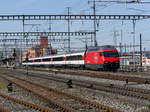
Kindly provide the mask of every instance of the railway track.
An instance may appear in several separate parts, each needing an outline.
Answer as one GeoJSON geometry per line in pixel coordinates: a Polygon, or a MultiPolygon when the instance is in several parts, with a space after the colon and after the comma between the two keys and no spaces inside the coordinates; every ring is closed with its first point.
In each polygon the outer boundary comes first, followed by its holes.
{"type": "MultiPolygon", "coordinates": [[[[89,88],[96,90],[104,91],[109,92],[116,94],[118,94],[126,96],[134,97],[150,101],[150,90],[148,90],[136,88],[123,86],[110,84],[102,83],[93,82],[80,80],[72,79],[71,78],[72,82],[72,86],[73,85],[89,88]]],[[[62,83],[67,83],[70,78],[66,78],[52,75],[44,74],[37,73],[33,72],[30,71],[28,75],[33,77],[37,77],[51,80],[55,81],[64,82],[62,83]]]]}
{"type": "MultiPolygon", "coordinates": [[[[26,101],[21,100],[10,96],[5,94],[1,94],[0,92],[0,97],[1,97],[12,102],[22,105],[29,108],[30,109],[34,110],[38,110],[40,112],[55,112],[55,111],[42,107],[28,102],[26,101]]],[[[10,112],[10,111],[3,108],[2,109],[1,107],[0,112],[10,112]]]]}
{"type": "Polygon", "coordinates": [[[8,81],[13,83],[20,87],[33,93],[46,100],[49,104],[49,105],[59,112],[63,112],[61,111],[68,112],[78,112],[73,109],[57,102],[51,99],[51,97],[54,97],[52,96],[46,96],[46,94],[44,90],[41,88],[35,87],[34,88],[32,84],[28,83],[24,80],[25,81],[17,79],[17,77],[11,77],[13,76],[8,77],[0,76],[3,78],[8,81]],[[43,91],[43,95],[42,93],[43,91]]]}
{"type": "MultiPolygon", "coordinates": [[[[65,74],[73,75],[86,76],[96,78],[101,78],[105,79],[116,80],[128,82],[135,82],[141,84],[150,84],[150,78],[145,78],[133,76],[125,76],[114,73],[113,74],[108,72],[107,73],[94,71],[87,70],[83,70],[75,69],[74,70],[70,69],[64,69],[60,68],[56,69],[50,69],[52,68],[44,69],[43,71],[43,68],[31,67],[32,68],[28,68],[28,70],[34,70],[39,71],[52,72],[56,74],[58,73],[65,74]]],[[[24,68],[20,68],[23,69],[24,71],[24,68]]]]}
{"type": "MultiPolygon", "coordinates": [[[[150,84],[150,78],[145,78],[134,76],[125,76],[120,74],[120,75],[115,73],[115,71],[113,74],[108,72],[105,73],[105,72],[92,71],[88,70],[70,69],[66,69],[58,68],[57,69],[49,68],[43,70],[43,68],[31,67],[32,68],[28,68],[28,70],[32,70],[52,72],[56,74],[59,73],[64,74],[77,75],[82,76],[86,76],[96,78],[101,78],[113,80],[125,81],[126,83],[126,81],[129,82],[135,82],[141,84],[150,84]]],[[[20,68],[23,69],[25,68],[20,68]]]]}
{"type": "Polygon", "coordinates": [[[68,74],[77,75],[90,76],[88,77],[101,78],[115,80],[123,81],[134,82],[144,84],[150,84],[150,79],[148,78],[135,77],[123,76],[116,74],[118,75],[114,75],[115,73],[113,75],[109,73],[101,73],[92,71],[82,70],[71,70],[69,69],[65,70],[62,69],[58,70],[50,70],[50,72],[59,73],[68,74]]]}
{"type": "Polygon", "coordinates": [[[11,112],[11,111],[7,109],[0,105],[0,112],[11,112]]]}
{"type": "MultiPolygon", "coordinates": [[[[92,89],[97,90],[108,92],[116,94],[120,94],[120,95],[133,97],[146,100],[150,101],[150,90],[136,88],[123,86],[110,84],[102,83],[95,82],[91,81],[91,82],[89,81],[73,79],[67,78],[51,75],[46,74],[42,73],[38,73],[33,71],[29,71],[28,75],[34,77],[42,78],[55,81],[66,83],[70,80],[72,81],[72,85],[81,86],[79,87],[84,87],[92,89]]],[[[17,72],[23,74],[24,72],[25,71],[19,72],[17,72]]]]}
{"type": "Polygon", "coordinates": [[[70,109],[67,104],[71,104],[75,102],[78,104],[79,107],[77,108],[79,108],[82,104],[82,108],[85,107],[83,108],[87,109],[87,105],[88,106],[88,110],[84,110],[84,111],[88,112],[89,111],[91,112],[92,111],[91,108],[92,109],[96,110],[93,112],[99,112],[103,111],[110,112],[121,112],[121,111],[114,109],[110,107],[99,104],[95,102],[90,101],[86,99],[81,98],[65,93],[60,92],[53,89],[48,88],[44,86],[42,86],[38,84],[33,83],[22,79],[20,79],[11,75],[12,76],[8,75],[10,76],[4,77],[4,76],[2,77],[16,84],[17,85],[22,87],[23,88],[27,89],[32,92],[40,96],[41,96],[47,100],[50,100],[52,103],[52,99],[55,99],[55,105],[58,105],[58,103],[56,101],[62,102],[61,103],[65,101],[66,104],[67,105],[60,104],[59,102],[59,107],[62,109],[65,109],[62,111],[67,112],[76,112],[80,110],[75,110],[73,106],[72,105],[68,105],[71,106],[70,109]],[[60,101],[62,98],[64,101],[60,101]],[[90,111],[89,108],[89,106],[90,107],[90,111]],[[79,105],[80,104],[80,106],[79,105]]]}
{"type": "MultiPolygon", "coordinates": [[[[82,87],[89,88],[94,90],[98,90],[111,93],[116,94],[122,95],[125,96],[133,97],[138,99],[147,100],[145,101],[150,101],[150,90],[141,89],[137,88],[129,87],[117,85],[113,85],[104,83],[100,83],[87,81],[72,79],[71,78],[72,82],[72,85],[74,85],[82,87]]],[[[67,83],[70,78],[59,77],[54,75],[47,74],[41,73],[34,72],[29,71],[28,76],[40,78],[51,80],[59,82],[67,83]]],[[[21,71],[17,72],[23,74],[24,71],[20,72],[21,71]]],[[[24,74],[25,76],[25,73],[24,74]]]]}

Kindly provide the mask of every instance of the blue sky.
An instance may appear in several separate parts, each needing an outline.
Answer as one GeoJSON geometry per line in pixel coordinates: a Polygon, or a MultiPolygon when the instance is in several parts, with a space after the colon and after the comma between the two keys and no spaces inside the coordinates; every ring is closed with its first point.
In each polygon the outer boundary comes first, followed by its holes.
{"type": "Polygon", "coordinates": [[[79,5],[81,4],[79,3],[85,3],[86,0],[1,0],[0,8],[1,7],[0,13],[3,14],[54,14],[58,13],[56,14],[64,13],[65,9],[65,7],[73,7],[71,6],[75,7],[79,5]]]}
{"type": "MultiPolygon", "coordinates": [[[[88,0],[0,0],[0,15],[19,14],[67,14],[66,7],[71,7],[71,13],[74,14],[91,14],[92,10],[91,8],[92,4],[88,4],[88,0]]],[[[132,33],[131,35],[132,29],[132,21],[99,21],[99,33],[98,31],[97,36],[98,44],[101,45],[108,44],[112,44],[114,43],[113,38],[113,32],[116,30],[118,33],[117,42],[119,45],[120,39],[120,31],[123,30],[123,44],[132,44],[133,42],[132,33]]],[[[150,4],[144,4],[146,5],[140,4],[133,5],[129,4],[115,4],[111,3],[107,4],[101,3],[97,3],[97,14],[149,14],[150,16],[150,4]]],[[[150,41],[146,41],[150,39],[150,19],[147,20],[137,21],[136,24],[136,44],[139,44],[139,33],[142,33],[144,46],[145,48],[150,50],[150,41]]],[[[0,32],[13,31],[22,31],[22,26],[20,21],[16,21],[2,22],[0,20],[0,32]]],[[[89,21],[72,21],[71,27],[71,31],[88,30],[93,30],[92,28],[93,24],[89,21]]],[[[67,31],[67,25],[66,21],[53,21],[52,24],[52,31],[67,31]]],[[[26,22],[28,23],[32,23],[41,24],[41,25],[38,29],[38,30],[43,31],[47,31],[48,27],[48,21],[34,21],[30,22],[26,22]]],[[[26,27],[26,31],[30,31],[31,27],[26,27]]],[[[75,46],[79,43],[75,42],[71,44],[75,46]]],[[[37,30],[37,28],[32,28],[33,31],[37,30]]]]}

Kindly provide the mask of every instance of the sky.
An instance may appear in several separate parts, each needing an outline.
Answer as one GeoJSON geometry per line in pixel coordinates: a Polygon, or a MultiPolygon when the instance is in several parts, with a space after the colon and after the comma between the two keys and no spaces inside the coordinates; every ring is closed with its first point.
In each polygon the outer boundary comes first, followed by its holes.
{"type": "Polygon", "coordinates": [[[66,7],[70,7],[75,6],[75,7],[81,3],[83,1],[83,4],[85,0],[4,0],[0,0],[1,1],[0,8],[1,6],[1,10],[0,13],[3,14],[57,14],[64,13],[66,7]]]}
{"type": "MultiPolygon", "coordinates": [[[[25,14],[23,15],[30,14],[49,14],[47,15],[54,14],[67,14],[67,8],[65,7],[71,7],[71,11],[70,9],[71,14],[92,14],[92,3],[87,0],[0,0],[0,15],[20,15],[25,14]]],[[[118,46],[121,41],[121,30],[122,32],[122,45],[126,44],[131,45],[133,44],[133,26],[132,21],[122,21],[115,20],[113,21],[98,21],[99,26],[97,34],[97,37],[98,45],[113,44],[111,45],[115,44],[114,38],[114,33],[115,31],[117,33],[116,42],[118,46]]],[[[106,3],[97,3],[96,6],[96,13],[99,14],[109,15],[122,14],[140,14],[138,15],[145,14],[150,15],[150,4],[126,4],[106,3]]],[[[146,19],[148,20],[144,20],[136,21],[136,44],[139,44],[139,35],[141,32],[143,40],[143,45],[146,49],[150,50],[150,19],[146,19]]],[[[0,21],[0,32],[4,32],[11,31],[9,32],[18,31],[22,31],[22,23],[19,21],[0,21]]],[[[82,31],[80,30],[92,31],[93,29],[93,23],[90,21],[71,21],[71,31],[82,31]]],[[[28,31],[47,31],[49,26],[49,22],[47,21],[28,21],[25,23],[36,24],[41,24],[40,26],[36,27],[27,26],[25,30],[28,31]]],[[[59,31],[67,31],[67,22],[65,21],[52,21],[52,31],[56,32],[59,31]]],[[[77,46],[81,44],[77,41],[77,43],[74,39],[72,42],[72,46],[77,46]]],[[[143,0],[144,2],[149,0],[143,0]]]]}

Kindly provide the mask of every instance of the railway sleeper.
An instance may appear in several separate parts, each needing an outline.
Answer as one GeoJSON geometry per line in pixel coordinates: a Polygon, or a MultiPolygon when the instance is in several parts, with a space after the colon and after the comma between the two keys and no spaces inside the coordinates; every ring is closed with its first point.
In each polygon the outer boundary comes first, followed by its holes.
{"type": "Polygon", "coordinates": [[[11,112],[11,111],[5,108],[0,105],[0,112],[11,112]]]}
{"type": "MultiPolygon", "coordinates": [[[[51,91],[54,91],[55,95],[56,93],[64,96],[64,95],[75,99],[83,103],[88,104],[92,106],[97,107],[97,105],[99,105],[98,108],[100,108],[101,110],[101,108],[105,110],[106,108],[107,110],[106,106],[100,105],[95,102],[89,102],[88,100],[84,99],[74,96],[64,93],[51,89],[52,88],[49,89],[45,87],[38,84],[35,84],[31,82],[27,81],[27,82],[32,84],[38,86],[42,87],[51,91]]],[[[73,109],[67,110],[66,107],[67,106],[61,105],[62,106],[58,105],[55,101],[55,105],[56,105],[62,108],[62,110],[63,108],[65,112],[76,112],[72,110],[73,109]]],[[[115,112],[117,112],[113,109],[110,109],[112,110],[107,112],[112,112],[110,111],[115,112]]],[[[20,85],[21,84],[21,86],[23,86],[21,82],[20,83],[20,84],[19,83],[17,84],[16,82],[17,86],[18,84],[20,85]]],[[[35,93],[36,92],[31,90],[33,93],[38,94],[36,93],[35,93]]],[[[14,77],[18,79],[19,80],[23,80],[21,79],[19,79],[17,77],[14,77]]],[[[24,79],[23,81],[25,81],[24,79]]],[[[24,88],[26,88],[25,86],[24,88]]],[[[53,101],[52,103],[54,103],[53,101]]],[[[120,112],[119,110],[118,112],[120,112]]]]}
{"type": "Polygon", "coordinates": [[[52,110],[41,107],[37,105],[32,104],[25,101],[20,100],[6,95],[2,94],[0,94],[0,96],[8,100],[10,100],[14,102],[25,106],[31,108],[36,109],[40,111],[47,112],[55,112],[52,110]]]}
{"type": "MultiPolygon", "coordinates": [[[[68,107],[61,104],[55,103],[57,102],[50,100],[52,99],[47,99],[47,97],[42,96],[35,92],[36,91],[31,90],[30,91],[36,94],[41,97],[42,97],[46,100],[51,102],[52,105],[55,105],[61,109],[65,112],[77,112],[73,109],[68,107]]],[[[27,90],[29,90],[28,88],[23,86],[22,83],[16,83],[15,81],[7,79],[6,77],[2,77],[5,78],[7,80],[11,81],[17,85],[27,90]]],[[[48,89],[49,91],[53,92],[53,90],[52,89],[48,89]]],[[[33,85],[41,86],[42,85],[36,84],[33,85]]],[[[17,79],[19,80],[26,81],[22,79],[21,79],[17,79]]],[[[31,84],[33,83],[29,82],[27,82],[31,84]]],[[[46,87],[45,88],[44,86],[42,87],[46,89],[46,87]]],[[[16,78],[16,77],[15,76],[15,78],[16,78]]],[[[54,93],[55,93],[56,92],[54,92],[54,93]]]]}

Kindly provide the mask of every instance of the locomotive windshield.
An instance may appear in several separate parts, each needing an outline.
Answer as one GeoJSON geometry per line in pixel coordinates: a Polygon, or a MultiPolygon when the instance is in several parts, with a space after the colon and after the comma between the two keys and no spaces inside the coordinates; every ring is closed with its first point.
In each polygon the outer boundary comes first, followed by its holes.
{"type": "Polygon", "coordinates": [[[108,51],[106,52],[102,52],[101,51],[100,56],[109,57],[119,57],[119,56],[118,52],[108,51]]]}

